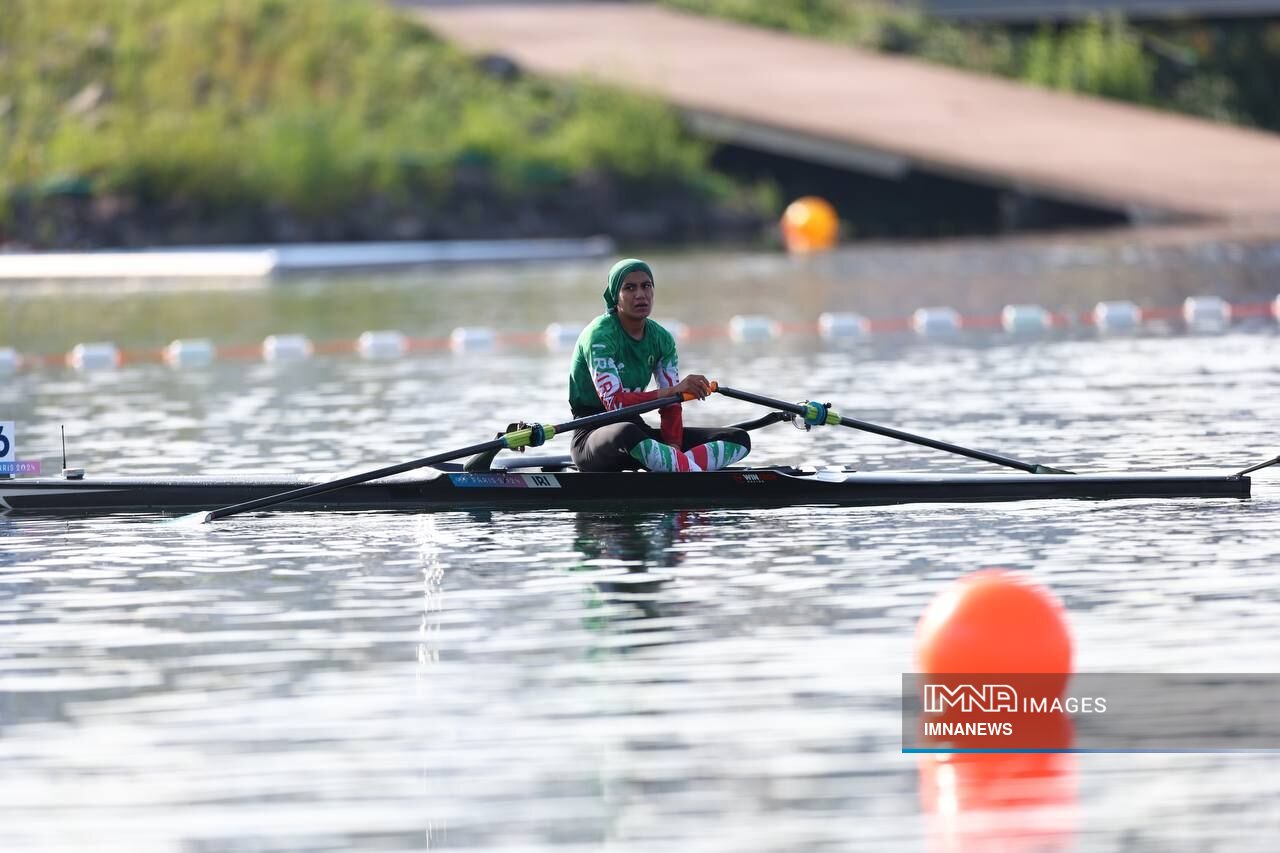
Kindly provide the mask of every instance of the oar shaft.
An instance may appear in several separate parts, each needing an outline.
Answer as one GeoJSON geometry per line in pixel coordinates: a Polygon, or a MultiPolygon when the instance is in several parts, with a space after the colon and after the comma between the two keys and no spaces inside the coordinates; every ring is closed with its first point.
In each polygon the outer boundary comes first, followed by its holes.
{"type": "MultiPolygon", "coordinates": [[[[935,449],[1033,473],[1045,472],[1045,467],[998,454],[977,450],[871,423],[841,416],[836,422],[844,426],[935,449]]],[[[806,417],[810,411],[807,406],[788,402],[720,385],[717,390],[719,394],[764,406],[776,408],[806,417]]]]}
{"type": "Polygon", "coordinates": [[[915,435],[898,430],[842,416],[840,420],[841,425],[932,448],[943,451],[1022,470],[1031,473],[1036,473],[1041,466],[998,454],[965,447],[926,437],[915,435]]]}
{"type": "Polygon", "coordinates": [[[555,434],[559,434],[616,422],[679,402],[686,402],[693,399],[690,395],[660,398],[621,409],[585,416],[562,424],[554,425],[555,434]]]}
{"type": "Polygon", "coordinates": [[[619,409],[588,416],[563,423],[519,430],[482,443],[382,468],[259,498],[206,512],[202,517],[205,522],[302,498],[315,496],[350,486],[494,450],[530,446],[530,433],[540,428],[548,439],[558,434],[620,421],[669,405],[692,399],[690,395],[663,397],[619,409]]]}
{"type": "Polygon", "coordinates": [[[1280,464],[1280,456],[1277,456],[1276,458],[1259,463],[1243,470],[1234,475],[1237,477],[1242,477],[1261,469],[1275,465],[1280,464]]]}
{"type": "Polygon", "coordinates": [[[807,409],[804,405],[792,403],[724,386],[719,384],[717,392],[723,395],[766,407],[774,408],[803,416],[807,415],[807,409]]]}
{"type": "Polygon", "coordinates": [[[204,517],[205,522],[240,513],[337,490],[349,486],[460,458],[505,447],[504,438],[497,438],[456,451],[451,451],[375,470],[267,496],[210,511],[204,517]]]}

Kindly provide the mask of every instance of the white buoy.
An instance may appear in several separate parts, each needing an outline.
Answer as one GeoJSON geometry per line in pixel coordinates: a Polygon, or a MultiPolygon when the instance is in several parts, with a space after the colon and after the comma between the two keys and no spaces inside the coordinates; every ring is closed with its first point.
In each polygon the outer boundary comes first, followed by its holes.
{"type": "Polygon", "coordinates": [[[15,349],[11,347],[0,347],[0,374],[6,374],[16,372],[20,364],[20,357],[15,349]]]}
{"type": "Polygon", "coordinates": [[[912,327],[917,335],[924,337],[946,337],[958,334],[961,327],[961,321],[959,313],[951,307],[931,307],[918,309],[912,315],[912,327]]]}
{"type": "Polygon", "coordinates": [[[207,366],[215,360],[216,350],[212,342],[206,339],[175,339],[163,350],[163,360],[172,367],[194,367],[207,366]]]}
{"type": "Polygon", "coordinates": [[[1093,318],[1095,326],[1102,332],[1127,332],[1137,329],[1141,320],[1141,310],[1136,304],[1130,301],[1104,301],[1096,304],[1093,310],[1093,318]]]}
{"type": "Polygon", "coordinates": [[[402,357],[407,350],[407,337],[398,330],[370,330],[362,333],[357,340],[357,352],[364,358],[370,360],[390,360],[402,357]]]}
{"type": "Polygon", "coordinates": [[[493,330],[487,327],[457,327],[450,333],[450,348],[455,352],[492,350],[495,346],[496,336],[493,330]]]}
{"type": "Polygon", "coordinates": [[[677,342],[686,342],[690,336],[689,327],[683,322],[676,320],[661,320],[656,322],[663,328],[668,331],[677,342]]]}
{"type": "Polygon", "coordinates": [[[1220,297],[1214,296],[1190,296],[1184,301],[1182,311],[1184,320],[1189,330],[1197,332],[1212,333],[1222,332],[1230,325],[1232,313],[1230,304],[1220,297]]]}
{"type": "Polygon", "coordinates": [[[544,334],[544,340],[548,349],[556,352],[568,350],[574,347],[583,329],[582,325],[555,323],[551,323],[546,328],[544,334]]]}
{"type": "Polygon", "coordinates": [[[847,339],[858,339],[866,337],[870,334],[870,324],[866,317],[856,313],[848,312],[823,312],[818,319],[818,327],[821,337],[828,340],[847,339]]]}
{"type": "Polygon", "coordinates": [[[741,343],[760,342],[770,340],[779,334],[778,324],[770,318],[762,315],[734,315],[729,322],[729,336],[734,342],[741,343]]]}
{"type": "Polygon", "coordinates": [[[302,335],[272,335],[264,339],[262,347],[263,358],[267,361],[274,362],[282,362],[301,361],[310,358],[313,353],[313,346],[309,339],[302,335]]]}
{"type": "Polygon", "coordinates": [[[1012,304],[1004,306],[1001,313],[1001,323],[1006,333],[1013,335],[1031,335],[1042,334],[1050,329],[1052,325],[1052,319],[1049,311],[1042,306],[1031,304],[1012,304]]]}
{"type": "Polygon", "coordinates": [[[1280,321],[1280,295],[1277,296],[1272,303],[1272,314],[1277,321],[1280,321]]]}
{"type": "Polygon", "coordinates": [[[78,370],[114,369],[120,366],[121,362],[120,354],[116,346],[110,342],[79,343],[67,354],[67,364],[78,370]]]}

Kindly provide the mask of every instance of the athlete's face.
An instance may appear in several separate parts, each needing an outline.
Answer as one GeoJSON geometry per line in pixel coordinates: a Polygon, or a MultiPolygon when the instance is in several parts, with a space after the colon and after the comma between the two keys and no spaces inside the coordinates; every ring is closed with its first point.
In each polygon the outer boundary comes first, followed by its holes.
{"type": "Polygon", "coordinates": [[[651,312],[654,299],[654,285],[650,275],[641,270],[630,273],[624,278],[619,290],[617,302],[618,313],[625,317],[637,320],[646,318],[651,312]]]}

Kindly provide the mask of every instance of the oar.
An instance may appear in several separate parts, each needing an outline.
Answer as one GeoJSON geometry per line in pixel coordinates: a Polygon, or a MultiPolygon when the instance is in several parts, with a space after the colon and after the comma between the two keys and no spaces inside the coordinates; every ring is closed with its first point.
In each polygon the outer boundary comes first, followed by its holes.
{"type": "Polygon", "coordinates": [[[839,415],[825,406],[815,403],[795,404],[721,385],[715,390],[725,396],[800,415],[810,424],[841,425],[932,448],[1036,474],[1072,474],[1073,472],[1044,465],[1026,462],[1005,456],[964,447],[839,415]]]}
{"type": "Polygon", "coordinates": [[[177,522],[205,523],[255,509],[260,509],[303,498],[315,496],[350,486],[437,464],[494,450],[538,446],[556,435],[586,428],[591,428],[629,419],[637,415],[679,402],[693,400],[693,394],[665,397],[606,412],[575,419],[561,424],[539,424],[506,433],[492,440],[359,474],[295,489],[208,511],[195,513],[179,518],[177,522]]]}

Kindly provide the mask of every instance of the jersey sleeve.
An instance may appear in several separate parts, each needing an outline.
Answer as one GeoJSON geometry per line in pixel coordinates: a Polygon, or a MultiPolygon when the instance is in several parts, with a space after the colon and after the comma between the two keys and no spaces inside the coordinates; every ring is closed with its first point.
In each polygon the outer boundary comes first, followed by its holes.
{"type": "Polygon", "coordinates": [[[593,384],[601,403],[607,412],[623,407],[657,399],[659,395],[659,391],[628,391],[624,389],[617,363],[616,355],[606,335],[596,335],[590,340],[587,359],[593,384]]]}
{"type": "MultiPolygon", "coordinates": [[[[660,432],[663,442],[679,449],[683,449],[683,428],[681,403],[677,403],[663,407],[660,411],[660,432]]],[[[678,356],[673,338],[660,356],[655,365],[654,375],[659,388],[671,388],[679,383],[678,356]]]]}

